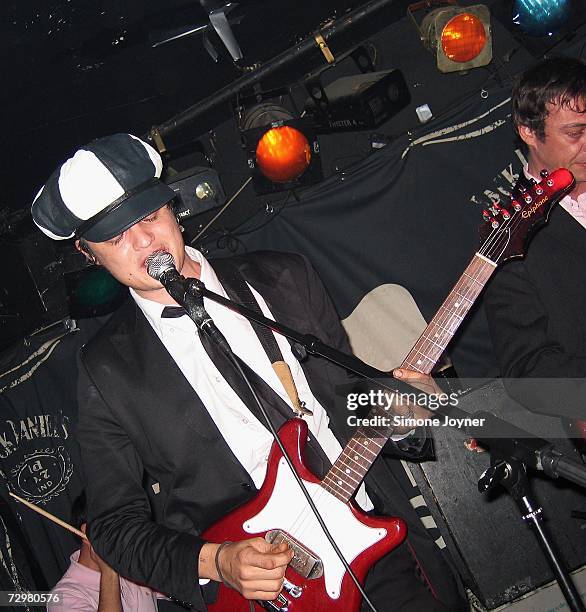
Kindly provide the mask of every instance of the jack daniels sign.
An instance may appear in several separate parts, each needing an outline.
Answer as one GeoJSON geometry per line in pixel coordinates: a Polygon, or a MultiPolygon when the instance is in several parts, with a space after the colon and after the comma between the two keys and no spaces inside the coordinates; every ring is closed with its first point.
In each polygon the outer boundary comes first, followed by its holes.
{"type": "MultiPolygon", "coordinates": [[[[80,546],[72,534],[37,514],[7,495],[9,491],[69,522],[72,502],[82,489],[79,451],[75,437],[75,426],[77,419],[76,380],[76,354],[87,335],[81,331],[71,331],[55,336],[31,336],[0,355],[0,474],[2,478],[2,498],[7,497],[12,512],[20,518],[20,526],[42,571],[42,580],[50,590],[69,566],[69,555],[80,546]]],[[[89,327],[94,324],[89,321],[84,321],[89,327]]]]}

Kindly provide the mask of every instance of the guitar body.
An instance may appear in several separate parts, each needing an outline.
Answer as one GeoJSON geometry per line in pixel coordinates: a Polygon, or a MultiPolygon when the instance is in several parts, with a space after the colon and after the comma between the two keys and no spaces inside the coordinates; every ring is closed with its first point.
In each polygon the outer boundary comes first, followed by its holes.
{"type": "MultiPolygon", "coordinates": [[[[350,612],[359,610],[361,601],[359,592],[322,531],[277,445],[273,442],[264,483],[256,497],[227,515],[204,532],[203,537],[211,542],[238,541],[258,536],[262,537],[275,529],[293,538],[323,563],[323,575],[314,578],[301,576],[291,565],[287,568],[285,588],[269,609],[278,610],[323,612],[330,611],[350,612]]],[[[344,503],[323,488],[318,478],[303,464],[303,453],[307,438],[307,424],[298,418],[284,424],[278,435],[334,539],[362,585],[369,569],[375,562],[402,542],[406,534],[406,527],[402,519],[373,517],[366,514],[353,503],[344,503]]],[[[217,602],[207,608],[213,611],[231,610],[249,612],[249,602],[236,591],[221,584],[217,602]]],[[[255,603],[255,611],[264,609],[255,603]]]]}

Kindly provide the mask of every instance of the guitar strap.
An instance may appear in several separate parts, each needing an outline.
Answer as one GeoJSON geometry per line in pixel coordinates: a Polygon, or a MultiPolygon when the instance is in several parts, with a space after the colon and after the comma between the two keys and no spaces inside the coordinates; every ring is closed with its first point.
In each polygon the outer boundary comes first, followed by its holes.
{"type": "MultiPolygon", "coordinates": [[[[249,321],[271,363],[274,370],[284,387],[292,403],[295,413],[299,416],[310,413],[299,398],[296,386],[289,366],[285,361],[273,333],[269,328],[254,321],[249,321]]],[[[217,260],[213,262],[213,267],[221,283],[231,298],[259,315],[264,316],[260,307],[249,286],[236,267],[227,260],[217,260]]]]}

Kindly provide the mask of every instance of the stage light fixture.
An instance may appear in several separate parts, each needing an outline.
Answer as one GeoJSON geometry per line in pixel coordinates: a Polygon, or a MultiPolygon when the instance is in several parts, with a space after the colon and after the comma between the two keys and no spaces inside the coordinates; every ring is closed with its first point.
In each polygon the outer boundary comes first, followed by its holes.
{"type": "Polygon", "coordinates": [[[568,20],[572,12],[572,0],[514,0],[512,10],[512,21],[523,33],[529,36],[538,37],[553,36],[568,20]]]}
{"type": "Polygon", "coordinates": [[[310,97],[305,109],[315,122],[317,130],[321,133],[348,131],[377,128],[411,103],[411,96],[402,72],[394,69],[340,77],[324,87],[318,79],[306,84],[310,97]]]}
{"type": "Polygon", "coordinates": [[[218,207],[224,204],[226,197],[218,173],[213,168],[197,166],[188,169],[165,178],[165,182],[172,188],[176,195],[176,199],[173,206],[176,216],[180,219],[185,220],[200,214],[210,209],[218,207]]]}
{"type": "Polygon", "coordinates": [[[292,112],[280,105],[269,102],[263,102],[253,106],[244,113],[241,136],[246,150],[248,167],[253,171],[253,183],[256,193],[261,194],[281,191],[311,184],[317,182],[323,178],[318,142],[311,121],[295,118],[292,112]]]}
{"type": "Polygon", "coordinates": [[[423,18],[420,29],[422,39],[426,47],[435,52],[438,70],[445,73],[468,70],[486,65],[492,60],[492,42],[490,20],[490,12],[484,4],[465,7],[459,7],[453,6],[434,9],[423,18]]]}
{"type": "Polygon", "coordinates": [[[299,178],[311,164],[311,147],[306,137],[300,130],[288,125],[277,125],[264,133],[258,142],[256,149],[256,161],[259,169],[265,177],[274,182],[285,183],[299,178]]]}

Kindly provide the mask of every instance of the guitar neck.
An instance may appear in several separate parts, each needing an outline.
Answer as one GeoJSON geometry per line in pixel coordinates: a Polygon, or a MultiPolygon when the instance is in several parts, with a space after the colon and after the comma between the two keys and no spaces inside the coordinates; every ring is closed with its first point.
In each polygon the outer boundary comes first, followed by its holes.
{"type": "MultiPolygon", "coordinates": [[[[497,264],[476,252],[470,263],[402,363],[401,367],[428,374],[430,373],[495,269],[497,264]]],[[[359,487],[367,472],[392,433],[392,428],[377,425],[388,420],[389,414],[382,406],[374,406],[369,413],[368,417],[377,424],[359,427],[322,481],[322,487],[339,499],[347,503],[359,487]]]]}
{"type": "Polygon", "coordinates": [[[490,277],[496,268],[496,264],[476,252],[470,263],[402,363],[401,367],[427,374],[431,372],[490,277]]]}

